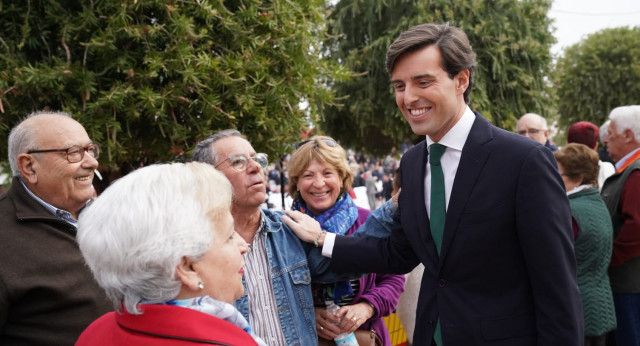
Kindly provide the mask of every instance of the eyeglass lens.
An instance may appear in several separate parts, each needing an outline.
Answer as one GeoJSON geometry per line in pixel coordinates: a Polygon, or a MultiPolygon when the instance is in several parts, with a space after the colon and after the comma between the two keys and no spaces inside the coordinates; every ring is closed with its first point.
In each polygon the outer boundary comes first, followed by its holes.
{"type": "MultiPolygon", "coordinates": [[[[245,155],[236,155],[229,158],[230,164],[236,171],[243,171],[247,168],[248,159],[245,155]]],[[[267,154],[261,153],[256,153],[255,155],[248,158],[253,160],[259,164],[262,168],[266,168],[268,164],[268,158],[267,154]]]]}
{"type": "Polygon", "coordinates": [[[95,145],[91,145],[87,147],[74,146],[70,147],[67,151],[67,160],[73,163],[81,161],[83,158],[86,151],[88,154],[97,159],[99,155],[99,146],[95,145]]]}
{"type": "Polygon", "coordinates": [[[526,135],[527,133],[535,135],[536,134],[541,130],[531,128],[533,129],[530,129],[520,130],[516,132],[521,135],[526,135]]]}

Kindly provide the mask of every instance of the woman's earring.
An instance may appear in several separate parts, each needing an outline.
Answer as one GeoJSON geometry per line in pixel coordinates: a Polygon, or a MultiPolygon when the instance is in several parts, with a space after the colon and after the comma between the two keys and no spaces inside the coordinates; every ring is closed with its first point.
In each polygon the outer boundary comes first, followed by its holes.
{"type": "Polygon", "coordinates": [[[197,285],[198,285],[198,288],[202,290],[205,287],[203,282],[199,281],[197,285]]]}

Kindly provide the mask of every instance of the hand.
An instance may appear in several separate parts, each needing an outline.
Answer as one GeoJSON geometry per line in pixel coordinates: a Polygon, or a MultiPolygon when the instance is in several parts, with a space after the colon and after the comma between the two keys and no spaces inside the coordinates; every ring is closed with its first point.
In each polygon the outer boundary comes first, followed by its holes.
{"type": "Polygon", "coordinates": [[[333,340],[340,332],[340,328],[336,325],[339,321],[338,317],[328,312],[326,308],[321,308],[317,307],[314,308],[316,323],[316,327],[318,334],[318,336],[326,339],[333,340]]]}
{"type": "Polygon", "coordinates": [[[324,239],[323,232],[318,222],[309,216],[298,211],[285,210],[286,215],[281,216],[281,218],[285,224],[291,228],[294,232],[302,241],[312,243],[317,240],[319,246],[323,246],[324,239]]]}
{"type": "Polygon", "coordinates": [[[373,316],[375,312],[371,306],[366,302],[361,302],[356,304],[343,306],[340,309],[337,314],[341,319],[340,325],[339,325],[341,333],[349,333],[353,332],[361,326],[365,322],[373,316]]]}

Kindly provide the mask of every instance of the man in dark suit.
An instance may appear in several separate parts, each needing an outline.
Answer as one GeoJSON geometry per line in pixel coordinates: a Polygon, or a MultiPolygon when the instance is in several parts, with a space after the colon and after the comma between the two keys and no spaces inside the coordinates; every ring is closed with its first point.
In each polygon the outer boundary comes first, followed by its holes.
{"type": "Polygon", "coordinates": [[[417,308],[414,344],[443,346],[474,345],[563,346],[584,344],[583,315],[577,283],[570,210],[564,187],[551,151],[538,143],[495,127],[467,106],[474,79],[475,57],[466,36],[460,29],[447,25],[422,24],[403,32],[388,50],[386,63],[395,92],[397,105],[415,133],[426,136],[425,140],[406,152],[401,160],[402,192],[399,198],[399,211],[391,237],[384,239],[344,237],[296,226],[295,221],[305,222],[298,213],[292,212],[284,219],[302,239],[323,246],[322,253],[331,258],[331,269],[342,271],[406,273],[422,262],[425,267],[417,308]],[[445,146],[440,162],[444,179],[443,197],[441,215],[447,210],[442,233],[438,233],[432,218],[431,176],[438,173],[428,161],[433,142],[445,146]]]}

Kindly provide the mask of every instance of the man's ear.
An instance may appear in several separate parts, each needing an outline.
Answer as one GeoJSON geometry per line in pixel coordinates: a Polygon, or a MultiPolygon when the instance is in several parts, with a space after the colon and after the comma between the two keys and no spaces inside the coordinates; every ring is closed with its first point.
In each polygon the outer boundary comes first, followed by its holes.
{"type": "Polygon", "coordinates": [[[623,134],[625,142],[633,142],[635,141],[635,137],[633,131],[630,129],[625,129],[623,132],[623,134]]]}
{"type": "Polygon", "coordinates": [[[470,82],[469,78],[470,74],[468,69],[465,69],[461,71],[456,75],[457,85],[456,83],[456,88],[460,94],[462,94],[466,91],[468,87],[470,82]]]}
{"type": "Polygon", "coordinates": [[[33,184],[37,183],[37,175],[36,171],[40,168],[39,167],[38,163],[32,155],[23,153],[18,155],[17,160],[17,164],[21,174],[22,178],[26,180],[27,183],[33,184]]]}
{"type": "Polygon", "coordinates": [[[193,262],[189,261],[184,255],[180,262],[176,267],[176,275],[177,279],[181,281],[183,285],[187,287],[191,290],[196,292],[200,290],[198,286],[200,279],[197,274],[193,267],[193,262]]]}

